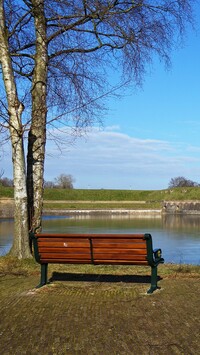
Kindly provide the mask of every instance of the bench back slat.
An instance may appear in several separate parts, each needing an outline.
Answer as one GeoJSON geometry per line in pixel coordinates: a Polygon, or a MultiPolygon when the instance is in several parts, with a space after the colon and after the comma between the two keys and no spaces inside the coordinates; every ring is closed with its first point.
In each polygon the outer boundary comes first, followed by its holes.
{"type": "Polygon", "coordinates": [[[128,240],[128,241],[121,239],[123,240],[97,240],[97,241],[94,239],[92,240],[93,248],[99,248],[97,247],[104,248],[113,248],[120,249],[124,248],[133,249],[146,249],[146,241],[138,242],[137,243],[133,240],[134,241],[128,240]]]}
{"type": "Polygon", "coordinates": [[[59,238],[63,239],[68,238],[74,239],[73,240],[78,238],[79,239],[98,238],[102,239],[103,238],[108,239],[106,238],[116,239],[120,238],[135,239],[144,239],[145,234],[111,234],[107,233],[103,234],[97,233],[73,233],[38,233],[34,235],[38,238],[44,238],[55,239],[59,238]]]}
{"type": "Polygon", "coordinates": [[[58,233],[54,234],[46,233],[37,233],[35,236],[38,257],[35,259],[41,263],[78,263],[109,264],[148,264],[147,254],[148,254],[147,242],[144,234],[66,234],[58,233]]]}
{"type": "Polygon", "coordinates": [[[41,260],[46,259],[65,259],[66,261],[68,260],[75,259],[79,260],[86,259],[91,260],[90,254],[89,252],[87,253],[69,253],[59,252],[61,253],[52,252],[54,253],[44,252],[41,256],[41,260]]]}
{"type": "Polygon", "coordinates": [[[109,253],[105,253],[101,254],[101,253],[94,254],[93,261],[94,259],[94,263],[97,260],[126,260],[131,262],[132,261],[137,261],[139,260],[146,261],[146,255],[135,255],[137,254],[131,255],[132,254],[122,253],[119,254],[111,252],[109,253]]]}
{"type": "MultiPolygon", "coordinates": [[[[68,258],[59,256],[59,258],[54,257],[52,256],[48,257],[48,255],[42,257],[40,262],[43,263],[48,263],[67,264],[91,264],[91,262],[91,258],[68,258]]],[[[95,259],[93,263],[92,264],[97,265],[105,264],[110,265],[148,265],[148,264],[147,260],[136,260],[118,259],[111,258],[113,259],[107,259],[103,258],[105,259],[95,259]]]]}
{"type": "Polygon", "coordinates": [[[39,239],[38,244],[40,248],[47,247],[54,248],[61,247],[67,248],[67,247],[71,248],[76,247],[74,248],[78,247],[85,248],[90,247],[90,243],[89,240],[86,240],[82,242],[80,241],[73,241],[65,239],[64,241],[54,241],[56,242],[40,241],[39,239]]]}
{"type": "Polygon", "coordinates": [[[148,265],[148,262],[145,260],[136,260],[132,261],[124,259],[124,260],[115,259],[109,260],[111,259],[106,260],[106,259],[104,260],[100,259],[96,259],[94,264],[97,265],[103,265],[101,264],[108,265],[145,265],[143,266],[148,265]]]}
{"type": "Polygon", "coordinates": [[[58,257],[60,258],[55,258],[49,257],[51,258],[44,258],[44,256],[41,260],[41,264],[46,264],[50,263],[59,264],[91,264],[91,258],[82,259],[78,259],[74,258],[69,259],[58,257]]]}

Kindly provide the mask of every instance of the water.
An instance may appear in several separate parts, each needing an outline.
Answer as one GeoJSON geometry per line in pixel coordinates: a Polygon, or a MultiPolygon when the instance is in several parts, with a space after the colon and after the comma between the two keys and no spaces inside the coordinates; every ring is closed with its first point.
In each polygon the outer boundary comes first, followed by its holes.
{"type": "MultiPolygon", "coordinates": [[[[171,263],[189,264],[200,265],[200,216],[194,215],[177,216],[171,215],[166,216],[146,217],[143,216],[139,218],[114,216],[105,218],[105,216],[93,217],[72,217],[66,216],[58,217],[54,216],[44,217],[43,222],[43,231],[64,233],[65,232],[73,233],[80,232],[85,233],[89,232],[94,233],[134,233],[138,232],[145,233],[151,233],[153,237],[153,244],[154,248],[161,248],[166,262],[171,263]]],[[[13,236],[13,220],[9,219],[0,219],[0,255],[4,255],[9,251],[12,244],[13,236]]]]}
{"type": "Polygon", "coordinates": [[[14,228],[13,219],[0,219],[0,256],[5,255],[10,249],[12,245],[13,238],[13,234],[14,228]]]}

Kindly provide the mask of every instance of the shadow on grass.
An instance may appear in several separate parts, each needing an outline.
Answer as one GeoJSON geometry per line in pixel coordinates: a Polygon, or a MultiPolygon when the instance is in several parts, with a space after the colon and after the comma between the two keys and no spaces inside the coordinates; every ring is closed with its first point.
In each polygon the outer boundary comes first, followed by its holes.
{"type": "MultiPolygon", "coordinates": [[[[88,282],[102,282],[116,283],[120,282],[129,283],[151,283],[151,277],[148,275],[142,276],[144,275],[122,275],[102,274],[83,274],[67,273],[53,272],[52,277],[48,280],[51,282],[57,281],[61,281],[88,282]]],[[[157,279],[158,281],[163,279],[159,275],[157,279]]]]}

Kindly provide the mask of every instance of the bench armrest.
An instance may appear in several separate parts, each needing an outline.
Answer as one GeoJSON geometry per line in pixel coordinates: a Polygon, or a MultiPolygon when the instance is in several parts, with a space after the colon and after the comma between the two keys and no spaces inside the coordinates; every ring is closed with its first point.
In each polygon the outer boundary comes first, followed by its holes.
{"type": "Polygon", "coordinates": [[[159,247],[159,249],[154,249],[153,252],[154,259],[155,263],[159,264],[160,263],[164,263],[164,259],[162,257],[162,251],[159,247]]]}
{"type": "Polygon", "coordinates": [[[35,233],[31,231],[30,233],[29,231],[29,239],[32,246],[32,242],[33,244],[33,250],[35,258],[38,263],[40,263],[40,257],[38,247],[37,238],[35,233]]]}

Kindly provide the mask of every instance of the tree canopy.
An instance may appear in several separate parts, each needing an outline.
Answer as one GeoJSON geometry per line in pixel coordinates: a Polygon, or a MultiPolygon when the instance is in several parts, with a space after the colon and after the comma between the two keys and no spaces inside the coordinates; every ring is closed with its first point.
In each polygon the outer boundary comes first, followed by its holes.
{"type": "Polygon", "coordinates": [[[75,180],[71,174],[60,174],[55,180],[55,186],[56,188],[67,189],[73,189],[73,184],[75,181],[75,180]]]}
{"type": "MultiPolygon", "coordinates": [[[[39,60],[43,57],[44,68],[43,69],[47,76],[47,122],[52,123],[57,120],[68,125],[71,119],[71,124],[80,127],[91,124],[97,110],[101,107],[96,99],[104,93],[109,82],[109,76],[105,75],[108,68],[116,68],[122,74],[121,83],[133,79],[135,83],[140,83],[145,72],[146,66],[156,53],[167,65],[170,60],[170,51],[173,46],[175,37],[183,34],[185,24],[191,20],[191,1],[150,0],[146,1],[133,1],[113,0],[109,1],[61,0],[50,0],[46,1],[34,0],[16,0],[6,0],[2,2],[4,6],[6,27],[8,31],[9,53],[16,83],[19,87],[18,92],[19,98],[23,103],[23,124],[30,124],[31,107],[33,104],[31,94],[34,89],[33,82],[39,60]]],[[[3,99],[2,112],[7,118],[8,112],[3,99]]]]}
{"type": "Polygon", "coordinates": [[[177,176],[179,177],[171,178],[171,179],[169,183],[169,184],[168,188],[183,187],[196,187],[200,186],[199,183],[193,181],[182,176],[177,176]]]}

